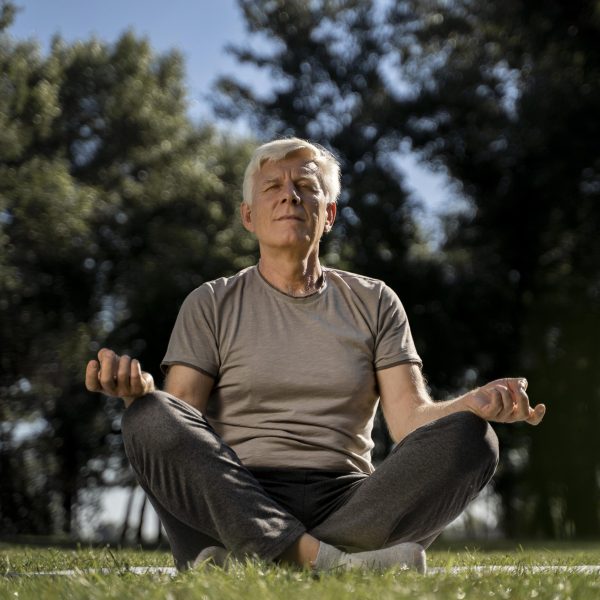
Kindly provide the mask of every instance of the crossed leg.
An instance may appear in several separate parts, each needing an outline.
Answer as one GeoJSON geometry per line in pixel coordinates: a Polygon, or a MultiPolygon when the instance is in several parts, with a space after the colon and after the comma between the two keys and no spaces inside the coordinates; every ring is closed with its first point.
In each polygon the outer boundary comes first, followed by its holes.
{"type": "Polygon", "coordinates": [[[466,507],[479,493],[492,477],[498,462],[498,440],[493,430],[486,421],[469,412],[459,412],[437,420],[418,429],[405,438],[379,466],[374,473],[355,486],[346,502],[321,523],[311,530],[310,534],[332,545],[351,551],[376,549],[403,542],[416,542],[427,548],[446,526],[462,513],[466,507]]]}
{"type": "Polygon", "coordinates": [[[266,492],[255,477],[212,429],[199,411],[162,391],[137,400],[125,413],[122,425],[126,451],[139,480],[165,527],[177,568],[186,568],[206,546],[221,545],[238,555],[256,555],[268,561],[284,556],[304,563],[303,550],[314,552],[314,539],[352,552],[378,549],[405,541],[428,546],[450,521],[460,514],[492,476],[498,457],[497,439],[488,424],[471,413],[457,413],[429,424],[410,434],[372,474],[348,491],[343,503],[307,534],[305,526],[266,492]]]}
{"type": "Polygon", "coordinates": [[[184,402],[164,392],[156,392],[137,399],[125,412],[122,422],[122,431],[127,455],[141,485],[158,514],[167,534],[177,567],[184,568],[193,562],[202,549],[217,542],[235,553],[256,555],[266,560],[273,560],[305,532],[305,527],[267,495],[254,477],[241,463],[236,455],[212,429],[200,412],[184,402]]]}

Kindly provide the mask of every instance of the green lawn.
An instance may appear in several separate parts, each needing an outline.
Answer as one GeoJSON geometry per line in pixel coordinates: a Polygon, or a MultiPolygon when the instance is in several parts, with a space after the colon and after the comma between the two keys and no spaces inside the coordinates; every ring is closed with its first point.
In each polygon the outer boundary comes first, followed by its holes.
{"type": "Polygon", "coordinates": [[[564,599],[600,599],[600,574],[588,574],[557,572],[534,572],[531,567],[539,565],[600,565],[600,544],[572,546],[561,545],[529,546],[488,551],[459,547],[428,552],[429,567],[473,567],[479,565],[501,565],[518,567],[516,573],[462,572],[452,574],[444,572],[421,576],[413,572],[351,573],[313,577],[308,573],[257,563],[241,564],[228,573],[218,569],[189,572],[175,576],[150,574],[139,575],[118,571],[130,566],[172,566],[170,554],[126,550],[96,549],[64,550],[0,545],[0,599],[108,598],[223,599],[293,600],[299,598],[338,600],[362,598],[387,599],[462,599],[466,598],[559,600],[564,599]],[[108,574],[82,572],[72,576],[1,576],[6,573],[101,568],[114,569],[108,574]]]}

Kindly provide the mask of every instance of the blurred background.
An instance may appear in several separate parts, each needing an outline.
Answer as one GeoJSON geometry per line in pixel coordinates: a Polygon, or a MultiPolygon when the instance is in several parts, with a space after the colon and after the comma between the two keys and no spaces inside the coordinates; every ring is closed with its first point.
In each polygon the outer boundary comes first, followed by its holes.
{"type": "MultiPolygon", "coordinates": [[[[454,528],[460,535],[518,539],[598,538],[600,529],[600,4],[597,0],[532,2],[467,0],[208,0],[196,3],[170,2],[0,1],[0,540],[104,541],[159,544],[160,533],[124,458],[120,433],[121,401],[87,393],[82,383],[85,364],[103,345],[137,357],[160,383],[159,365],[181,301],[196,285],[256,263],[257,249],[238,221],[242,175],[254,145],[284,134],[310,138],[332,149],[342,162],[343,188],[336,227],[322,244],[323,263],[385,280],[404,301],[434,398],[445,399],[506,374],[528,377],[532,402],[544,402],[549,410],[542,426],[495,426],[503,446],[502,461],[491,488],[454,528]]],[[[391,448],[381,419],[377,419],[375,460],[380,461],[391,448]]]]}

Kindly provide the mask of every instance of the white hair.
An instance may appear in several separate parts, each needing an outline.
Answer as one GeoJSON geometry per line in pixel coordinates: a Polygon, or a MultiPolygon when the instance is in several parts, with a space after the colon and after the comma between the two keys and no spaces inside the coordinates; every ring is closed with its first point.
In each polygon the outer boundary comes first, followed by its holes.
{"type": "Polygon", "coordinates": [[[243,202],[248,205],[252,205],[255,178],[265,162],[270,161],[276,162],[284,159],[294,153],[302,151],[309,153],[312,161],[318,166],[318,177],[328,204],[337,202],[340,191],[340,165],[335,156],[328,150],[322,146],[300,138],[293,137],[271,141],[259,146],[254,152],[244,174],[243,187],[243,202]]]}

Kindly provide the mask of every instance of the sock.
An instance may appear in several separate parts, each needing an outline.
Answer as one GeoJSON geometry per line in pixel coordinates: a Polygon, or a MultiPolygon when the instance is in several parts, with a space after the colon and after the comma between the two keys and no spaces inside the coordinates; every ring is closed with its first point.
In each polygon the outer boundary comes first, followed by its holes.
{"type": "Polygon", "coordinates": [[[384,570],[388,568],[397,567],[408,569],[415,569],[420,573],[425,573],[426,567],[425,551],[419,544],[407,542],[382,549],[355,553],[347,553],[321,541],[318,553],[314,563],[314,570],[321,572],[338,569],[342,570],[363,569],[384,570]]]}
{"type": "Polygon", "coordinates": [[[210,547],[204,548],[198,555],[192,564],[192,568],[196,568],[201,566],[214,567],[219,567],[225,569],[231,566],[231,562],[233,558],[232,554],[223,547],[211,546],[210,547]]]}

